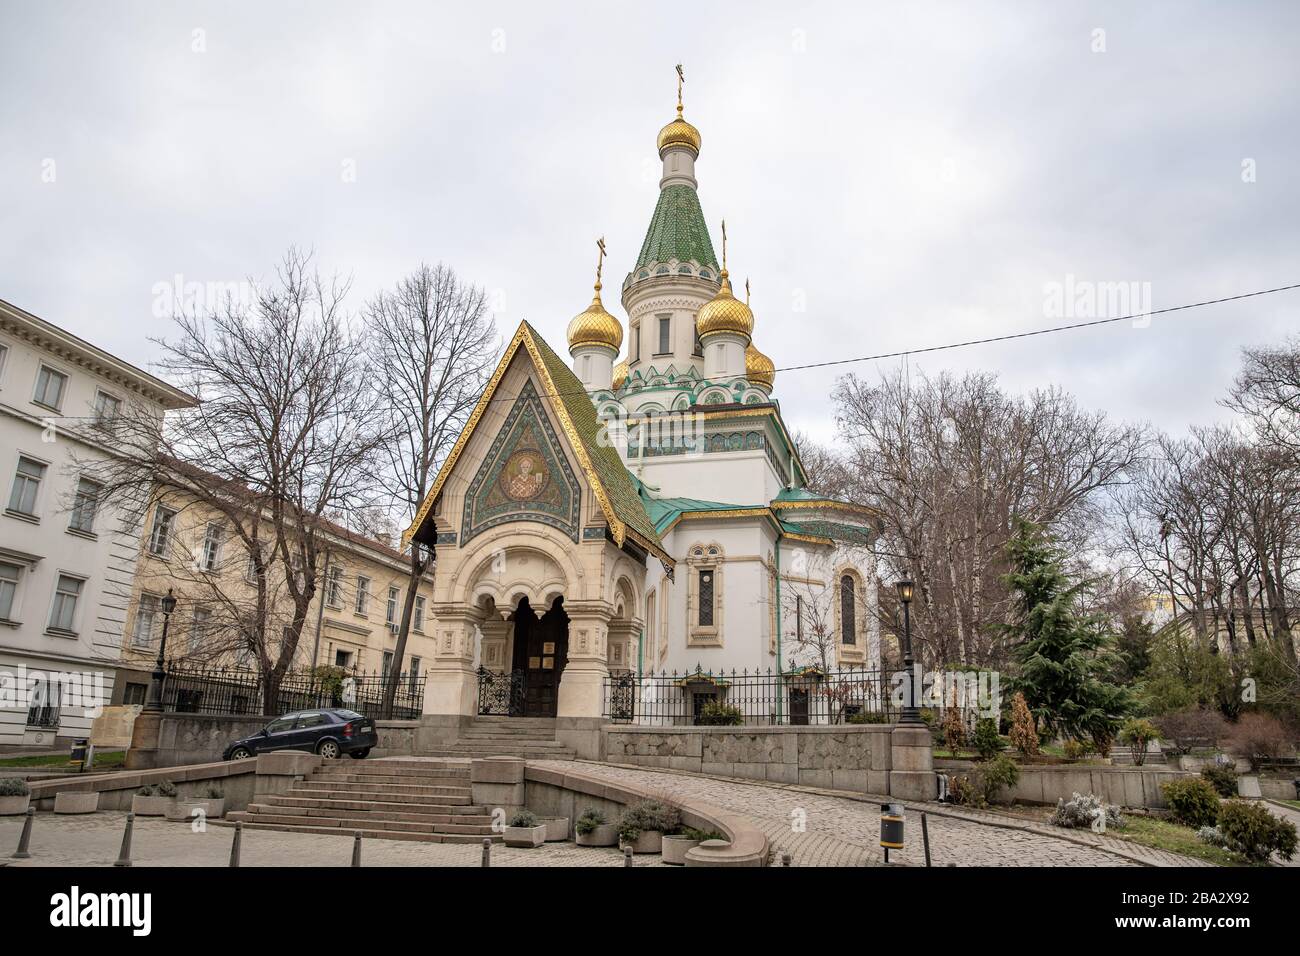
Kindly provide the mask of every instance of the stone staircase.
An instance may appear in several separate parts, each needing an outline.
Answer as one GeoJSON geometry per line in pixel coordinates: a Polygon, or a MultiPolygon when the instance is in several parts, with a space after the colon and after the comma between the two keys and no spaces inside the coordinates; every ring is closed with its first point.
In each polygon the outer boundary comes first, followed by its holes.
{"type": "Polygon", "coordinates": [[[359,831],[363,837],[445,843],[480,843],[485,837],[499,843],[500,835],[492,833],[490,809],[472,804],[468,763],[464,761],[387,759],[366,761],[344,759],[326,762],[283,794],[266,796],[243,811],[230,812],[222,824],[242,822],[245,828],[350,836],[359,831]]]}
{"type": "Polygon", "coordinates": [[[555,740],[555,718],[529,718],[494,716],[478,716],[454,741],[429,750],[420,752],[422,756],[436,756],[469,759],[493,756],[515,756],[531,758],[572,759],[575,755],[573,750],[555,740]]]}

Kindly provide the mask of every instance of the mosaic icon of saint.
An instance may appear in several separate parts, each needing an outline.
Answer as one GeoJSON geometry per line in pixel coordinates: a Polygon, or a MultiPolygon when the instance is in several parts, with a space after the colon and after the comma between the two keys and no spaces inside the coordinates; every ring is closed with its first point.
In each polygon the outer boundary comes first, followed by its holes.
{"type": "Polygon", "coordinates": [[[545,471],[538,469],[538,462],[535,456],[528,454],[519,456],[507,464],[506,492],[512,498],[522,500],[534,498],[541,492],[546,479],[545,471]]]}

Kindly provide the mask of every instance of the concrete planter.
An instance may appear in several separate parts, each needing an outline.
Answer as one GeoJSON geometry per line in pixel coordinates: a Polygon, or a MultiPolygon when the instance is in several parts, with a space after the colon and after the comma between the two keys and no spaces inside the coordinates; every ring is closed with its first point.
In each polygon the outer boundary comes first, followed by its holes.
{"type": "Polygon", "coordinates": [[[546,842],[558,842],[567,841],[569,836],[569,818],[558,817],[556,818],[542,818],[541,822],[546,826],[547,831],[546,842]]]}
{"type": "Polygon", "coordinates": [[[225,798],[206,799],[196,798],[175,798],[166,812],[166,818],[170,821],[180,821],[189,822],[196,818],[193,811],[197,809],[202,810],[201,817],[205,819],[218,819],[224,814],[225,798]]]}
{"type": "Polygon", "coordinates": [[[533,827],[505,827],[503,836],[505,845],[510,847],[533,848],[543,845],[546,841],[548,827],[544,824],[533,827]]]}
{"type": "Polygon", "coordinates": [[[0,796],[0,815],[14,815],[25,814],[28,808],[30,801],[30,794],[22,794],[24,795],[4,796],[0,796]]]}
{"type": "Polygon", "coordinates": [[[588,847],[612,847],[618,845],[619,840],[618,833],[618,828],[616,824],[602,824],[596,826],[594,830],[589,834],[577,833],[575,838],[577,845],[588,847]]]}
{"type": "Polygon", "coordinates": [[[700,840],[681,835],[665,835],[662,839],[662,862],[666,864],[685,866],[686,860],[686,854],[692,848],[700,844],[700,840]]]}
{"type": "Polygon", "coordinates": [[[630,846],[635,854],[656,854],[662,852],[663,835],[661,831],[647,830],[641,832],[635,841],[620,840],[620,847],[630,846]]]}
{"type": "Polygon", "coordinates": [[[55,795],[54,814],[83,814],[92,813],[98,811],[99,795],[97,791],[84,792],[62,791],[55,795]]]}
{"type": "Polygon", "coordinates": [[[165,816],[171,808],[175,798],[162,796],[146,796],[137,794],[132,797],[131,810],[138,816],[165,816]]]}

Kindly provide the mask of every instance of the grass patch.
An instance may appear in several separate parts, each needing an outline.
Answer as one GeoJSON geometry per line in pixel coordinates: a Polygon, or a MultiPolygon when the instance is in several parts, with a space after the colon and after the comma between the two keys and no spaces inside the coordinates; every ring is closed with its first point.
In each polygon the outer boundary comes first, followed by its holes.
{"type": "MultiPolygon", "coordinates": [[[[75,766],[66,755],[47,755],[43,756],[27,756],[0,758],[0,768],[29,768],[46,767],[54,769],[69,769],[75,766]]],[[[93,771],[123,768],[125,761],[125,751],[105,751],[95,753],[93,771]]]]}
{"type": "Polygon", "coordinates": [[[1278,802],[1288,806],[1296,810],[1300,810],[1300,800],[1279,800],[1278,802]]]}
{"type": "Polygon", "coordinates": [[[1176,853],[1222,866],[1245,866],[1250,864],[1240,855],[1220,847],[1212,846],[1201,841],[1193,829],[1164,820],[1130,813],[1123,816],[1123,825],[1108,827],[1105,834],[1148,847],[1176,853]]]}

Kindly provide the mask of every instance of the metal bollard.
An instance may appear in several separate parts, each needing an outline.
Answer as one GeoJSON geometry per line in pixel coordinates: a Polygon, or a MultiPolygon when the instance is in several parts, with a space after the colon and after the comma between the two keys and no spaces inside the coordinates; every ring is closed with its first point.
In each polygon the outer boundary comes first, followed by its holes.
{"type": "Polygon", "coordinates": [[[624,846],[624,867],[630,867],[634,866],[633,858],[634,856],[632,846],[624,846]]]}
{"type": "Polygon", "coordinates": [[[921,822],[925,861],[925,866],[930,868],[931,864],[930,842],[928,832],[928,821],[926,813],[922,811],[921,822]]]}
{"type": "Polygon", "coordinates": [[[134,812],[128,812],[118,859],[114,863],[114,867],[132,867],[131,855],[134,817],[134,812]]]}
{"type": "Polygon", "coordinates": [[[492,841],[488,838],[484,838],[482,842],[481,868],[490,868],[491,844],[492,841]]]}
{"type": "Polygon", "coordinates": [[[355,831],[354,838],[351,867],[361,867],[361,855],[362,835],[360,831],[355,831]]]}
{"type": "Polygon", "coordinates": [[[229,863],[229,867],[238,868],[240,865],[240,857],[242,837],[242,821],[237,821],[235,824],[229,863]]]}
{"type": "Polygon", "coordinates": [[[786,867],[790,867],[792,864],[792,858],[791,854],[787,853],[783,853],[781,859],[781,866],[786,867]]]}
{"type": "Polygon", "coordinates": [[[12,858],[19,859],[23,859],[30,858],[29,845],[34,820],[35,808],[29,807],[26,812],[24,823],[17,849],[12,855],[12,858]]]}

